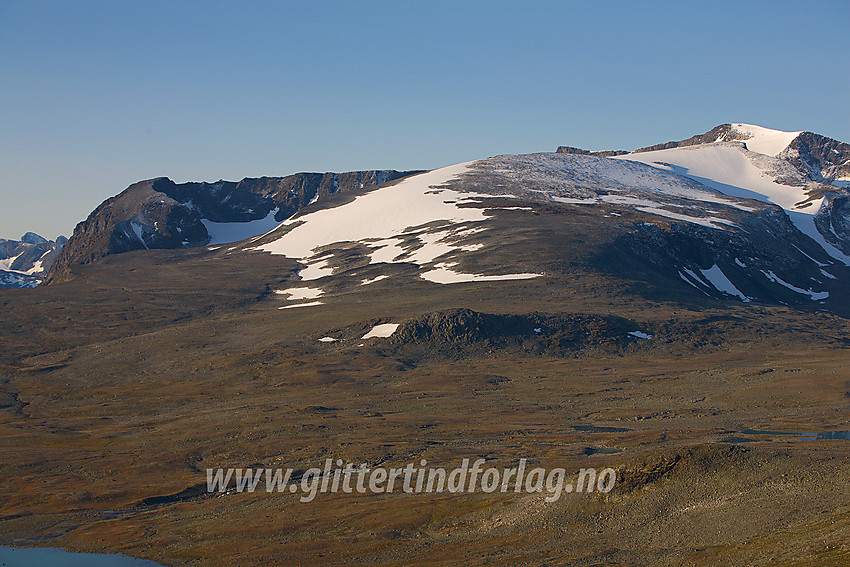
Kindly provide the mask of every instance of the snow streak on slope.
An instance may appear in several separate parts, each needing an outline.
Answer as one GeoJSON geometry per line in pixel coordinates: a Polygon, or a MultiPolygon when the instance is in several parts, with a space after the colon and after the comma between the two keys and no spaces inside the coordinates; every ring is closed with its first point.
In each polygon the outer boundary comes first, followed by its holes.
{"type": "Polygon", "coordinates": [[[488,275],[468,274],[457,272],[451,269],[456,263],[438,263],[430,270],[420,275],[422,278],[435,283],[446,284],[478,281],[483,282],[532,279],[541,276],[541,274],[531,273],[523,273],[499,275],[488,275]]]}
{"type": "Polygon", "coordinates": [[[700,270],[704,277],[719,291],[739,298],[744,302],[748,302],[752,300],[739,291],[718,266],[715,263],[711,268],[700,270]]]}
{"type": "Polygon", "coordinates": [[[407,262],[424,266],[449,253],[477,250],[479,245],[458,245],[451,241],[470,235],[477,230],[466,225],[487,220],[486,208],[461,206],[491,196],[482,194],[458,192],[439,187],[468,170],[470,162],[442,168],[407,178],[394,185],[375,190],[337,207],[317,211],[284,221],[280,227],[293,227],[276,240],[261,245],[256,249],[297,259],[308,267],[299,274],[304,281],[332,274],[327,253],[318,251],[325,246],[341,243],[356,243],[370,248],[370,263],[407,262]]]}
{"type": "Polygon", "coordinates": [[[0,259],[0,270],[11,271],[15,271],[10,268],[13,263],[24,253],[20,252],[18,255],[14,256],[4,259],[0,259]]]}

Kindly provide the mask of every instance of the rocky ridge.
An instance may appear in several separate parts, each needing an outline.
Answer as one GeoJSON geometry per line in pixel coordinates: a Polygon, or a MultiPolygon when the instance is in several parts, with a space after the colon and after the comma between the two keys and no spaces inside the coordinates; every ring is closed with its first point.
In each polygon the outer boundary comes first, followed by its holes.
{"type": "Polygon", "coordinates": [[[87,264],[108,255],[146,249],[174,249],[201,246],[213,243],[211,232],[218,223],[246,223],[266,221],[269,228],[311,204],[330,195],[377,186],[414,173],[391,170],[373,170],[343,173],[300,173],[284,177],[246,178],[239,182],[221,181],[213,183],[193,182],[178,184],[167,178],[158,178],[135,183],[118,195],[105,201],[92,212],[87,219],[77,225],[71,238],[45,278],[47,284],[67,280],[73,264],[87,264]]]}
{"type": "Polygon", "coordinates": [[[18,240],[0,239],[0,288],[34,287],[38,285],[55,260],[61,249],[68,240],[64,236],[60,236],[54,241],[48,240],[32,232],[27,232],[18,240]]]}

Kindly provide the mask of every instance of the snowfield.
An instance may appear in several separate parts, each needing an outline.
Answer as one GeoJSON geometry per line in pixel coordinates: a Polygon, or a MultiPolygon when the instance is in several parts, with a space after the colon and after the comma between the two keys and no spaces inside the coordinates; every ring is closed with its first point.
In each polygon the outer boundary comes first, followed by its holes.
{"type": "Polygon", "coordinates": [[[279,209],[275,208],[264,218],[253,221],[245,222],[215,222],[205,219],[201,220],[212,240],[207,245],[218,245],[236,242],[263,234],[277,227],[280,224],[273,218],[279,209]]]}
{"type": "Polygon", "coordinates": [[[748,150],[754,152],[763,154],[775,157],[791,144],[790,143],[803,131],[790,132],[775,130],[754,125],[739,123],[735,123],[731,125],[735,132],[741,135],[745,142],[748,150]]]}
{"type": "Polygon", "coordinates": [[[787,210],[801,210],[813,215],[817,212],[819,205],[797,208],[798,203],[808,200],[803,186],[791,186],[778,183],[767,167],[772,166],[779,172],[791,176],[801,177],[791,165],[776,159],[763,159],[759,168],[756,156],[736,142],[723,142],[714,144],[691,146],[617,156],[613,159],[640,162],[664,170],[687,176],[726,195],[776,204],[787,210]]]}
{"type": "Polygon", "coordinates": [[[458,207],[456,203],[447,201],[471,197],[454,191],[429,189],[443,184],[467,170],[469,163],[462,163],[421,174],[405,179],[395,185],[379,189],[358,197],[352,202],[336,207],[313,212],[284,221],[281,226],[293,226],[291,230],[273,242],[259,246],[259,250],[294,258],[306,259],[313,257],[317,248],[341,242],[370,242],[405,234],[410,229],[436,221],[455,224],[482,221],[487,218],[482,209],[458,207]]]}
{"type": "MultiPolygon", "coordinates": [[[[371,264],[404,262],[425,266],[448,254],[474,251],[481,248],[480,244],[458,244],[456,240],[468,237],[479,230],[468,225],[488,220],[487,207],[462,206],[493,197],[485,194],[453,191],[442,186],[468,170],[472,161],[434,170],[407,178],[391,186],[377,189],[337,207],[312,212],[286,220],[279,226],[292,228],[276,240],[259,246],[255,249],[296,259],[307,267],[298,272],[304,282],[333,274],[329,256],[319,250],[326,246],[343,243],[360,244],[371,250],[369,256],[371,264]],[[413,240],[417,243],[411,247],[402,245],[413,240]]],[[[480,276],[472,274],[459,274],[443,280],[464,281],[487,281],[495,277],[513,279],[528,275],[480,276]]]]}

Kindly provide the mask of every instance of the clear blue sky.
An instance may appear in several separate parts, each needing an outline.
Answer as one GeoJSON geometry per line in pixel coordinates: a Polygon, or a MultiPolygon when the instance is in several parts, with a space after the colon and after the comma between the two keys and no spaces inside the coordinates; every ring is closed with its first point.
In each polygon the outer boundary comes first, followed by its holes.
{"type": "Polygon", "coordinates": [[[785,130],[810,130],[850,142],[850,1],[798,2],[411,2],[302,1],[298,2],[50,2],[0,0],[0,237],[17,238],[28,229],[50,238],[70,232],[98,203],[140,179],[167,175],[176,181],[232,179],[308,171],[430,168],[497,154],[551,151],[561,143],[593,149],[635,147],[699,134],[722,122],[747,122],[785,130]]]}

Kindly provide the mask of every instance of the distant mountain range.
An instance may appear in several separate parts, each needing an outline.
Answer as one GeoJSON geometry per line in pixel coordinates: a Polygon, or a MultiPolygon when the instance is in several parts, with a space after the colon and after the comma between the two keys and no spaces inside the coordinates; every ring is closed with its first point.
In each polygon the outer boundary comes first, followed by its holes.
{"type": "Polygon", "coordinates": [[[31,287],[38,285],[55,260],[59,252],[68,239],[61,235],[54,241],[50,241],[32,232],[26,232],[19,241],[14,240],[0,239],[0,288],[31,287]]]}

